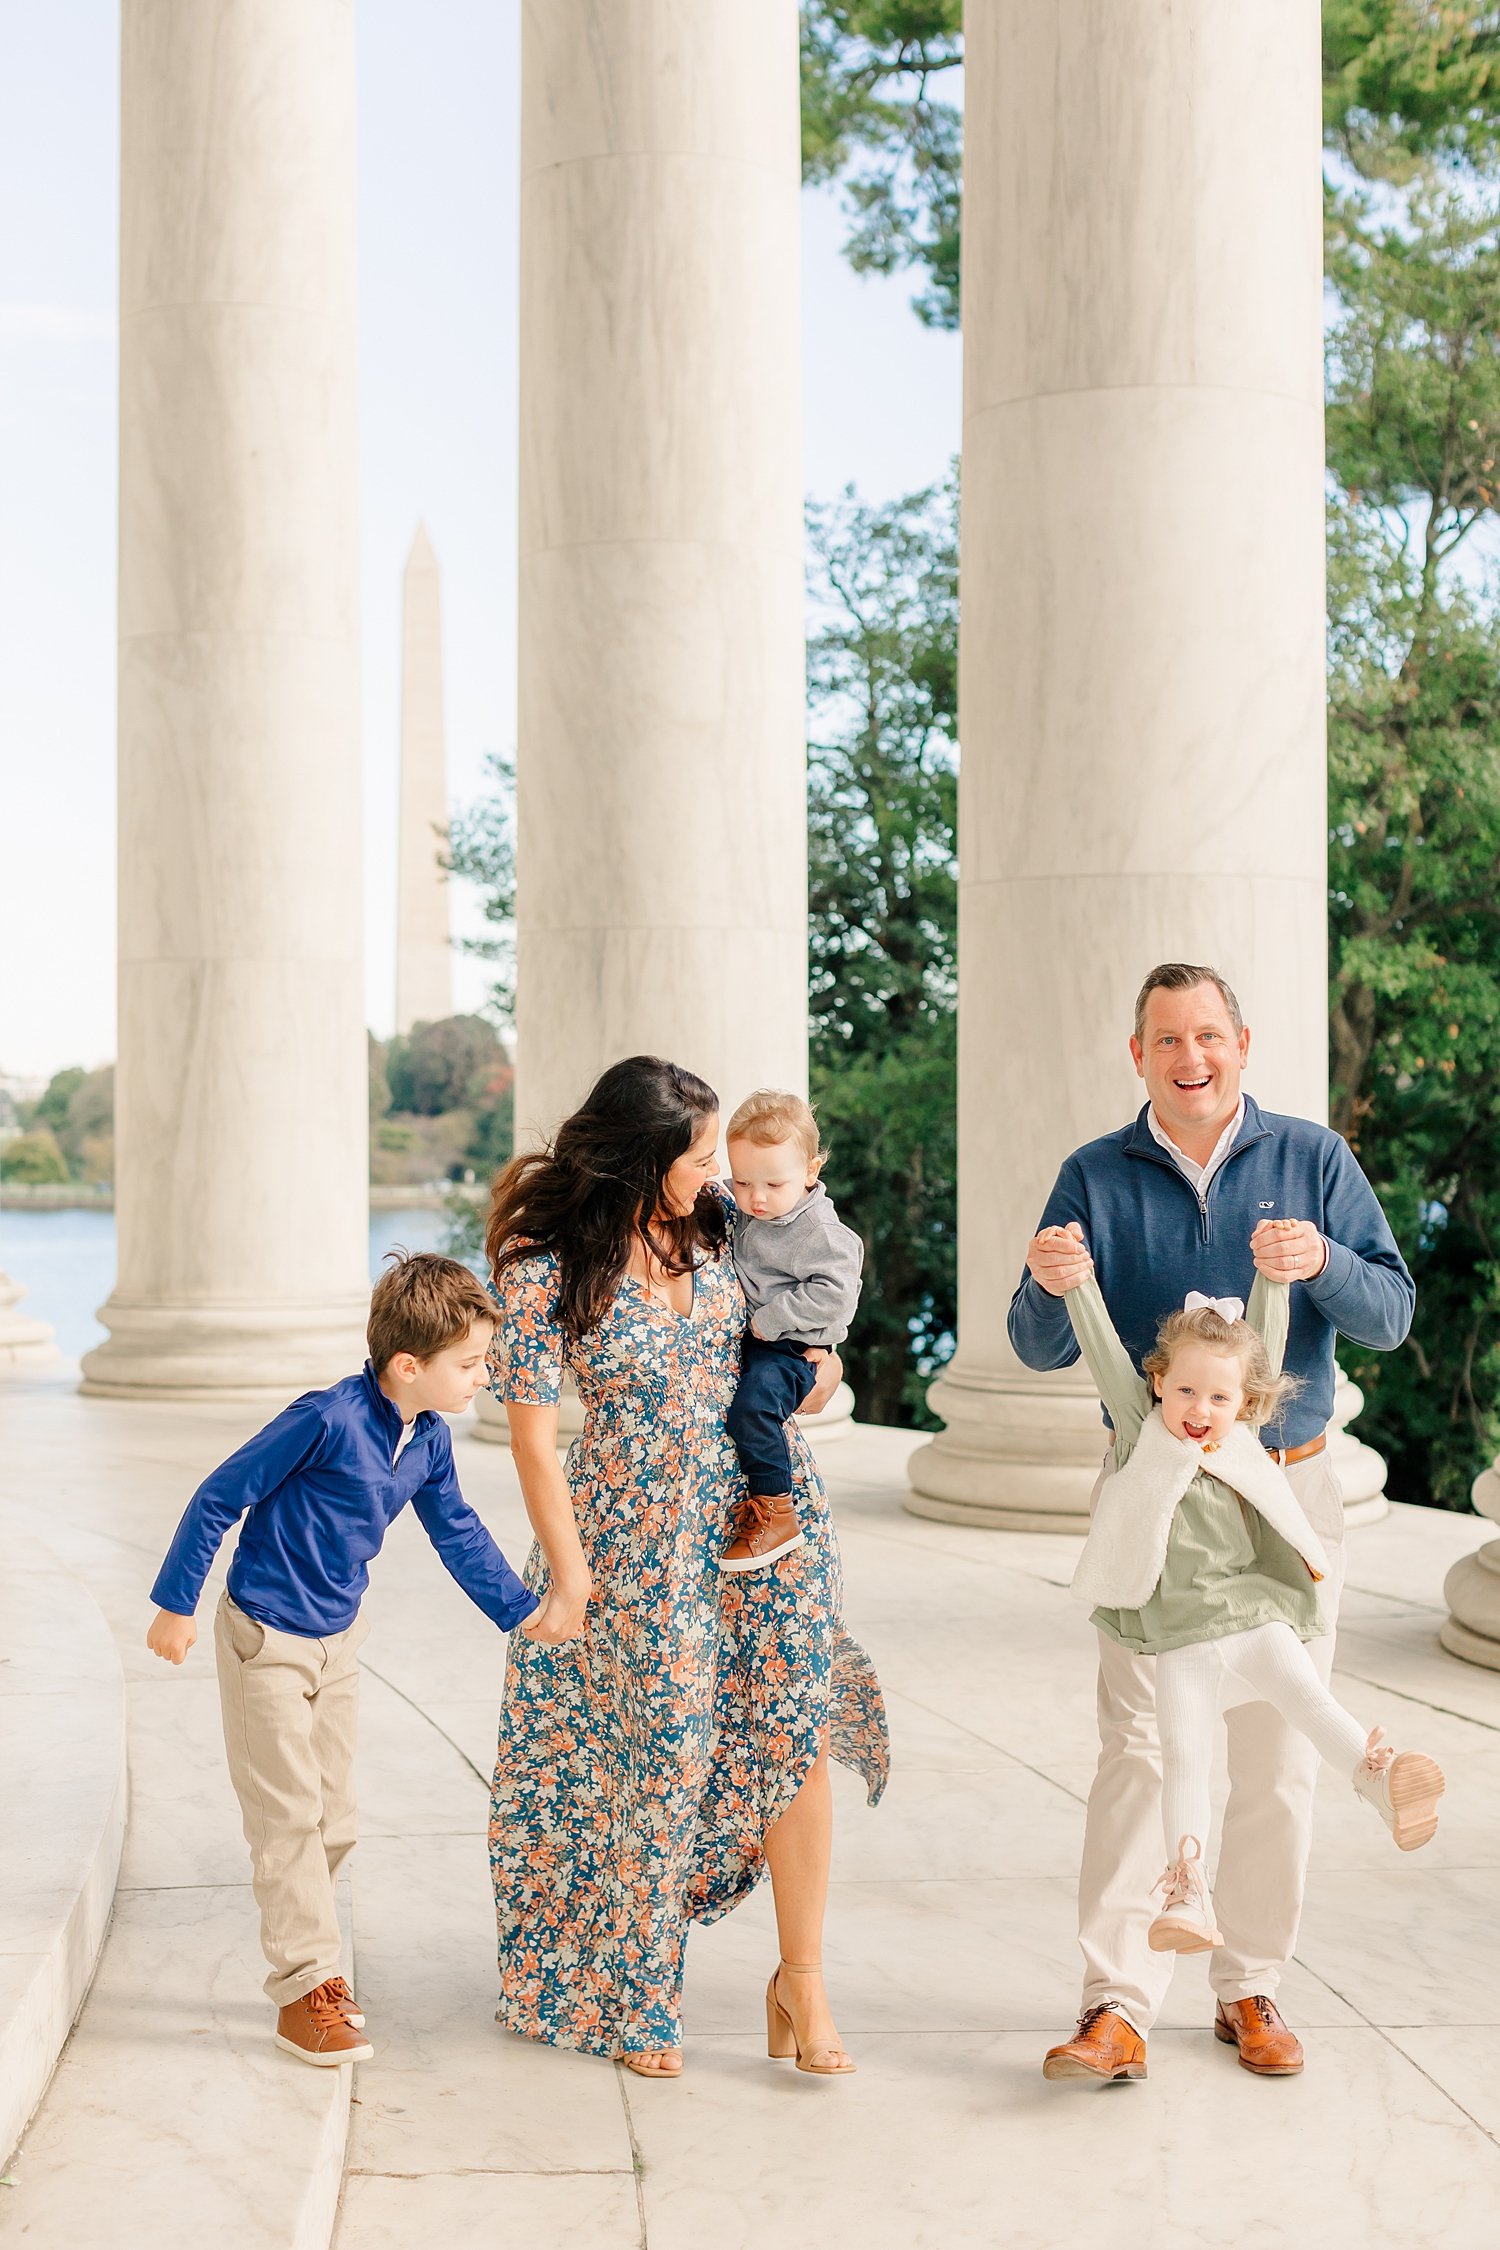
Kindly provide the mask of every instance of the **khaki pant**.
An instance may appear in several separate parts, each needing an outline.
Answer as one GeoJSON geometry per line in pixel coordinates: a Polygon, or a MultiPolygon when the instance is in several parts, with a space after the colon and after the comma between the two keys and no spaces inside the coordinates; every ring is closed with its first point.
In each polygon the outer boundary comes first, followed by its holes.
{"type": "Polygon", "coordinates": [[[357,1651],[369,1629],[363,1619],[324,1640],[295,1635],[252,1621],[225,1593],[215,1615],[215,1648],[228,1762],[250,1850],[263,1949],[272,1969],[263,1989],[280,2008],[340,1973],[341,1942],[335,1903],[335,1882],[356,1841],[357,1812],[353,1778],[359,1671],[357,1651]]]}
{"type": "MultiPolygon", "coordinates": [[[[1085,1965],[1083,2007],[1106,2004],[1125,2014],[1142,2034],[1149,2030],[1165,1997],[1175,1956],[1151,1952],[1146,1935],[1156,1907],[1151,1892],[1163,1865],[1160,1753],[1156,1727],[1154,1658],[1134,1656],[1101,1632],[1098,1684],[1099,1763],[1088,1801],[1079,1893],[1079,1937],[1085,1965]]],[[[1304,1891],[1318,1756],[1311,1743],[1265,1702],[1239,1701],[1226,1711],[1230,1784],[1213,1896],[1224,1944],[1210,1957],[1210,1984],[1224,2002],[1275,1994],[1283,1967],[1295,1948],[1304,1891]]],[[[1335,1624],[1344,1566],[1342,1496],[1326,1451],[1287,1469],[1301,1506],[1329,1552],[1331,1568],[1318,1593],[1331,1629],[1335,1624]]],[[[1307,1648],[1325,1684],[1332,1669],[1333,1630],[1307,1648]]]]}

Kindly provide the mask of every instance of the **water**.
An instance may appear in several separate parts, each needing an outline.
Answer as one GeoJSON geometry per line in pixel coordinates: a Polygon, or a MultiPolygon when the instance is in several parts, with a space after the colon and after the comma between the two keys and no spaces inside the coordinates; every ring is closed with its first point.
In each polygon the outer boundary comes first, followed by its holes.
{"type": "MultiPolygon", "coordinates": [[[[91,1210],[25,1211],[7,1208],[0,1217],[0,1269],[27,1292],[15,1309],[23,1315],[48,1322],[54,1328],[59,1351],[74,1359],[104,1340],[106,1332],[95,1316],[114,1285],[116,1261],[114,1212],[91,1210]]],[[[442,1249],[447,1220],[443,1209],[407,1208],[371,1212],[369,1228],[369,1264],[373,1282],[387,1251],[398,1245],[410,1251],[442,1249]]]]}

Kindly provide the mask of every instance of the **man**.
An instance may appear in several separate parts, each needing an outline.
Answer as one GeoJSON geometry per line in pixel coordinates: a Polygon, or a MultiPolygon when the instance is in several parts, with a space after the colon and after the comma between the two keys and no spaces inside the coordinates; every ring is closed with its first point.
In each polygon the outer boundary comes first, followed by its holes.
{"type": "MultiPolygon", "coordinates": [[[[1375,1195],[1343,1138],[1308,1120],[1264,1113],[1240,1089],[1251,1041],[1232,990],[1215,969],[1173,962],[1152,970],[1140,992],[1130,1050],[1149,1097],[1133,1124],[1082,1147],[1065,1161],[1030,1245],[1007,1325],[1016,1354],[1033,1369],[1061,1369],[1079,1356],[1063,1297],[1091,1255],[1108,1310],[1137,1367],[1186,1291],[1248,1298],[1254,1271],[1295,1283],[1285,1366],[1303,1385],[1281,1424],[1282,1459],[1304,1510],[1337,1562],[1321,1592],[1332,1625],[1342,1576],[1343,1502],[1327,1456],[1336,1333],[1374,1350],[1398,1347],[1409,1329],[1416,1292],[1375,1195]]],[[[1164,1995],[1174,1957],[1148,1950],[1148,1900],[1162,1854],[1152,1658],[1135,1656],[1101,1634],[1098,1697],[1101,1754],[1088,1805],[1078,1908],[1086,1980],[1077,2034],[1045,2057],[1046,2077],[1145,2077],[1146,2038],[1164,1995]]],[[[1303,1895],[1317,1755],[1268,1705],[1248,1702],[1228,1712],[1229,1788],[1214,1901],[1224,1943],[1211,1956],[1216,2035],[1257,2075],[1289,2075],[1303,2068],[1302,2047],[1274,2007],[1280,1974],[1295,1945],[1303,1895]]],[[[1334,1656],[1332,1633],[1310,1646],[1326,1679],[1334,1656]]]]}

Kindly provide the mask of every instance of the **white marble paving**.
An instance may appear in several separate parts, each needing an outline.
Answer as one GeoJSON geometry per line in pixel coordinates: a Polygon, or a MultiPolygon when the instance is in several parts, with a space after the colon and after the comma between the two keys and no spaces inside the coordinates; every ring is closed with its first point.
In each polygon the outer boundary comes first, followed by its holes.
{"type": "MultiPolygon", "coordinates": [[[[605,2250],[728,2250],[772,2240],[784,2250],[1047,2250],[1102,2231],[1174,2250],[1343,2250],[1490,2238],[1500,2195],[1500,1967],[1493,1900],[1500,1839],[1500,1682],[1436,1650],[1443,1572],[1485,1527],[1405,1509],[1354,1537],[1343,1693],[1401,1738],[1429,1743],[1450,1771],[1446,1816],[1431,1848],[1403,1859],[1340,1777],[1324,1775],[1302,1942],[1281,1997],[1309,2052],[1301,2079],[1258,2083],[1210,2038],[1211,1997],[1202,1963],[1180,1963],[1142,2086],[1046,2086],[1037,2066],[1077,2005],[1072,1891],[1094,1743],[1089,1628],[1063,1590],[1077,1543],[917,1521],[901,1508],[906,1440],[857,1430],[827,1463],[844,1544],[850,1616],[888,1685],[895,1763],[886,1803],[872,1813],[852,1777],[837,1776],[838,1831],[826,1955],[841,2027],[861,2066],[849,2083],[822,2085],[764,2059],[762,1994],[776,1948],[767,1892],[691,1941],[686,1984],[687,2070],[680,2084],[643,2085],[592,2059],[532,2048],[493,2026],[493,1923],[482,1841],[504,1650],[406,1521],[375,1571],[360,1754],[363,1836],[352,1887],[356,1970],[378,2056],[358,2071],[346,2130],[324,2081],[274,2052],[234,1807],[217,1747],[211,1665],[201,1646],[183,1675],[167,1675],[139,1650],[154,1563],[191,1483],[251,1425],[254,1413],[111,1405],[40,1386],[19,1399],[0,1495],[51,1516],[55,1542],[113,1622],[130,1679],[134,1805],[121,1907],[94,1990],[0,2216],[52,2250],[89,2244],[79,2153],[128,2213],[170,2190],[188,2227],[276,2245],[326,2240],[343,2160],[338,2250],[578,2241],[605,2250]],[[274,2216],[253,2217],[250,2192],[272,2147],[280,2186],[274,2216]],[[163,2100],[193,2121],[168,2131],[163,2100]]],[[[508,1453],[458,1436],[461,1478],[514,1556],[525,1539],[508,1453]]]]}

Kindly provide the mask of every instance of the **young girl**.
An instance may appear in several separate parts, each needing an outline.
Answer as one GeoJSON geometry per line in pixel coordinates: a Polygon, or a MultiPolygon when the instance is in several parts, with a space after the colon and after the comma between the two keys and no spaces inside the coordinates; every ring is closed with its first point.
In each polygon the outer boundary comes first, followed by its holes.
{"type": "Polygon", "coordinates": [[[1239,1299],[1210,1300],[1195,1294],[1163,1323],[1141,1381],[1113,1327],[1093,1273],[1066,1295],[1072,1325],[1115,1430],[1113,1459],[1073,1583],[1074,1593],[1094,1604],[1093,1624],[1133,1652],[1155,1656],[1167,1867],[1158,1884],[1163,1902],[1148,1936],[1154,1951],[1198,1952],[1220,1945],[1203,1864],[1210,1823],[1210,1773],[1216,1717],[1232,1689],[1271,1704],[1331,1762],[1351,1773],[1356,1793],[1379,1810],[1403,1851],[1425,1844],[1435,1831],[1444,1779],[1434,1759],[1417,1752],[1397,1753],[1356,1721],[1328,1692],[1304,1644],[1327,1633],[1315,1590],[1328,1560],[1281,1467],[1258,1435],[1296,1385],[1280,1372],[1287,1332],[1289,1285],[1256,1277],[1247,1319],[1239,1299]]]}

